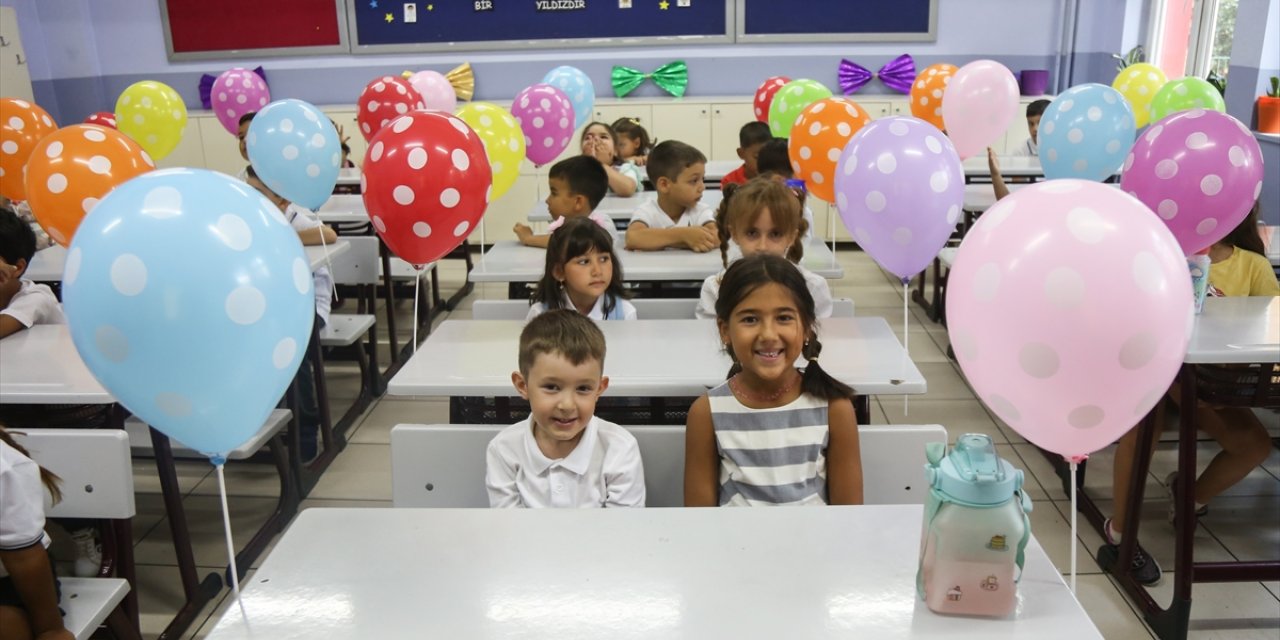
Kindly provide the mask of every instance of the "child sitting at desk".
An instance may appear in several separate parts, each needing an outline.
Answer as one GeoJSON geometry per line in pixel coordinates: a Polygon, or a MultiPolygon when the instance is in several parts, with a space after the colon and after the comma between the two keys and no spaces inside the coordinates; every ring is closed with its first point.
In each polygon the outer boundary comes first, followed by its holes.
{"type": "Polygon", "coordinates": [[[619,157],[624,161],[628,161],[639,167],[644,167],[653,144],[647,131],[641,124],[639,119],[630,117],[623,117],[614,122],[612,126],[617,138],[617,149],[619,157]]]}
{"type": "Polygon", "coordinates": [[[551,232],[561,227],[568,218],[589,217],[613,236],[615,226],[610,218],[594,212],[608,191],[608,175],[600,163],[589,156],[577,156],[556,162],[551,168],[548,176],[549,192],[545,202],[553,220],[547,227],[548,234],[536,235],[528,225],[516,222],[513,230],[522,245],[547,249],[551,232]]]}
{"type": "Polygon", "coordinates": [[[594,416],[596,402],[608,386],[608,378],[602,375],[606,346],[603,334],[593,321],[568,310],[554,310],[534,318],[523,328],[519,343],[519,370],[512,373],[512,382],[521,396],[530,402],[530,417],[503,430],[489,444],[486,455],[486,481],[491,507],[561,508],[606,507],[643,507],[645,502],[645,482],[638,444],[628,430],[594,416]]]}
{"type": "MultiPolygon", "coordinates": [[[[763,144],[758,152],[756,162],[758,175],[768,175],[785,184],[793,185],[796,181],[793,168],[788,155],[788,146],[789,140],[785,138],[773,138],[763,144]]],[[[807,243],[813,236],[815,226],[814,215],[802,196],[802,214],[808,226],[802,235],[802,239],[807,243]]],[[[804,191],[802,179],[798,185],[803,195],[804,191]]]]}
{"type": "Polygon", "coordinates": [[[725,175],[720,182],[722,189],[731,184],[744,184],[749,180],[755,178],[759,173],[757,162],[759,153],[766,143],[774,139],[768,125],[764,122],[752,121],[742,126],[739,132],[739,146],[737,150],[738,157],[743,160],[743,165],[725,175]]]}
{"type": "Polygon", "coordinates": [[[703,180],[706,158],[700,151],[685,143],[670,140],[658,144],[650,154],[646,169],[658,193],[657,198],[644,203],[634,212],[626,232],[626,248],[633,250],[658,250],[670,247],[690,249],[697,252],[707,252],[720,245],[712,208],[699,202],[705,187],[703,180]]]}
{"type": "Polygon", "coordinates": [[[15,212],[7,208],[0,208],[0,339],[38,324],[65,324],[66,320],[58,301],[48,285],[35,283],[23,277],[36,251],[36,237],[29,224],[21,220],[15,212]]]}
{"type": "Polygon", "coordinates": [[[817,362],[822,346],[817,336],[813,301],[802,274],[787,259],[763,253],[734,262],[726,271],[715,311],[720,340],[733,362],[727,381],[696,400],[687,417],[684,494],[686,506],[731,506],[861,504],[863,497],[859,439],[852,399],[855,392],[823,371],[817,362]],[[803,356],[808,362],[802,373],[794,364],[803,356]]]}
{"type": "Polygon", "coordinates": [[[595,320],[635,320],[637,313],[635,307],[626,299],[630,296],[624,286],[622,267],[615,252],[611,234],[589,219],[574,218],[568,220],[552,234],[546,255],[544,274],[533,294],[532,303],[527,319],[531,319],[549,310],[570,309],[595,320]]]}
{"type": "Polygon", "coordinates": [[[1038,157],[1038,126],[1043,114],[1052,101],[1045,99],[1041,99],[1028,104],[1026,111],[1026,119],[1029,132],[1029,137],[1021,147],[1013,153],[1014,156],[1033,157],[1038,157]]]}
{"type": "Polygon", "coordinates": [[[628,197],[643,190],[641,170],[633,163],[622,159],[617,152],[617,135],[609,125],[599,122],[592,122],[587,125],[581,136],[582,155],[593,158],[606,170],[609,190],[617,196],[628,197]]]}

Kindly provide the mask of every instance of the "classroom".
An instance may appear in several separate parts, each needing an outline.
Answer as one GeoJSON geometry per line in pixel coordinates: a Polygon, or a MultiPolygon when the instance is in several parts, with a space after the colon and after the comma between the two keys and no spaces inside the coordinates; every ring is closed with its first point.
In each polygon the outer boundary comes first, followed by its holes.
{"type": "Polygon", "coordinates": [[[413,0],[0,0],[0,638],[95,638],[945,638],[964,637],[1276,639],[1280,622],[1280,0],[413,0]]]}

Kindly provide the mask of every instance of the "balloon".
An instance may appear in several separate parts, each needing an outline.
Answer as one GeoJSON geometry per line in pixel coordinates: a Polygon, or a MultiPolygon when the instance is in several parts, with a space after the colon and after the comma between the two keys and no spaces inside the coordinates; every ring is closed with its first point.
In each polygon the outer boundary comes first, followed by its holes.
{"type": "Polygon", "coordinates": [[[1145,206],[1127,194],[1103,184],[1078,180],[1054,180],[1030,185],[1001,200],[978,219],[961,244],[948,279],[947,322],[957,359],[970,385],[992,411],[1033,444],[1070,458],[1098,451],[1131,429],[1164,396],[1185,355],[1193,319],[1192,289],[1186,263],[1170,233],[1145,206]]]}
{"type": "Polygon", "coordinates": [[[409,84],[421,96],[425,109],[442,111],[451,113],[456,109],[457,101],[455,89],[445,76],[437,72],[429,70],[413,73],[408,79],[409,84]]]}
{"type": "Polygon", "coordinates": [[[947,126],[946,130],[962,159],[978,155],[1002,137],[1019,111],[1019,89],[1013,74],[1001,64],[990,60],[979,60],[962,66],[951,78],[943,92],[942,116],[947,126]]]}
{"type": "Polygon", "coordinates": [[[555,159],[567,148],[572,138],[576,116],[570,99],[559,89],[547,84],[536,84],[519,91],[513,100],[511,112],[523,131],[527,158],[536,165],[542,165],[555,159]]]}
{"type": "Polygon", "coordinates": [[[110,112],[96,112],[85,119],[84,124],[93,124],[113,129],[117,129],[115,114],[110,112]]]}
{"type": "Polygon", "coordinates": [[[140,144],[154,160],[159,160],[169,155],[181,140],[187,121],[187,109],[178,93],[168,85],[153,81],[141,81],[127,87],[121,94],[116,103],[117,128],[140,144]]]}
{"type": "Polygon", "coordinates": [[[1160,68],[1148,63],[1138,63],[1129,66],[1120,71],[1111,85],[1128,100],[1134,112],[1136,127],[1140,129],[1150,122],[1150,105],[1154,97],[1167,81],[1167,77],[1160,68]]]}
{"type": "Polygon", "coordinates": [[[271,102],[270,92],[266,83],[261,76],[251,70],[238,67],[226,71],[217,77],[210,92],[211,107],[220,124],[232,135],[237,135],[240,118],[246,114],[258,111],[271,102]]]}
{"type": "Polygon", "coordinates": [[[787,83],[776,92],[770,104],[768,122],[774,137],[788,138],[795,122],[805,108],[816,101],[832,97],[832,93],[828,88],[815,80],[799,79],[787,83]]]}
{"type": "Polygon", "coordinates": [[[1239,121],[1227,114],[1197,109],[1174,114],[1154,124],[1138,138],[1124,164],[1120,186],[1155,211],[1172,232],[1187,256],[1213,244],[1227,235],[1241,222],[1260,195],[1264,172],[1261,150],[1253,134],[1239,121]]]}
{"type": "Polygon", "coordinates": [[[457,113],[457,117],[465,122],[481,138],[492,174],[492,191],[490,195],[490,201],[497,200],[511,188],[519,176],[520,164],[525,155],[524,135],[514,117],[506,110],[494,104],[485,102],[474,102],[463,106],[457,113]]]}
{"type": "Polygon", "coordinates": [[[1134,117],[1130,106],[1117,91],[1105,85],[1091,83],[1069,88],[1052,101],[1041,118],[1038,136],[1039,156],[1047,179],[1068,178],[1102,181],[1116,174],[1135,138],[1134,117]]]}
{"type": "Polygon", "coordinates": [[[754,100],[754,111],[756,120],[762,122],[768,122],[771,103],[776,93],[786,84],[792,80],[788,77],[784,76],[774,76],[765,80],[758,88],[755,93],[754,100]]]}
{"type": "Polygon", "coordinates": [[[84,219],[68,253],[63,283],[64,305],[75,348],[96,378],[130,411],[161,432],[217,461],[258,431],[293,378],[309,341],[314,314],[313,278],[300,241],[277,208],[257,192],[229,176],[201,169],[168,169],[141,175],[116,188],[84,219]]]}
{"type": "Polygon", "coordinates": [[[560,89],[568,97],[572,105],[574,116],[574,129],[582,127],[590,120],[594,103],[594,87],[589,77],[583,71],[571,66],[559,66],[548,72],[541,82],[560,89]]]}
{"type": "Polygon", "coordinates": [[[954,65],[942,63],[929,66],[918,75],[912,86],[909,101],[912,115],[928,122],[941,130],[947,130],[943,119],[942,106],[944,92],[951,79],[960,68],[954,65]]]}
{"type": "Polygon", "coordinates": [[[371,142],[363,164],[362,186],[363,200],[374,227],[382,239],[397,256],[414,265],[423,265],[436,261],[457,247],[476,226],[490,201],[492,176],[481,138],[457,117],[433,111],[413,111],[379,132],[371,142]]]}
{"type": "Polygon", "coordinates": [[[246,150],[255,172],[267,187],[282,197],[312,210],[319,208],[332,194],[341,165],[341,144],[332,121],[311,104],[293,98],[270,103],[256,115],[250,124],[246,139],[246,150]]]}
{"type": "Polygon", "coordinates": [[[928,123],[912,117],[894,116],[873,121],[862,128],[843,150],[835,177],[836,204],[842,219],[856,241],[885,269],[907,282],[910,277],[923,270],[937,255],[954,231],[961,212],[965,187],[963,169],[954,147],[944,134],[928,123]]]}
{"type": "Polygon", "coordinates": [[[1226,107],[1222,95],[1216,88],[1205,80],[1194,77],[1186,77],[1181,79],[1168,82],[1155,94],[1150,103],[1151,121],[1159,121],[1174,113],[1200,108],[1225,113],[1226,107]]]}
{"type": "Polygon", "coordinates": [[[367,141],[372,140],[382,127],[412,110],[426,108],[421,96],[410,84],[408,80],[399,77],[383,76],[369,83],[361,93],[357,102],[357,118],[362,134],[367,141]]]}
{"type": "Polygon", "coordinates": [[[26,188],[29,206],[40,224],[54,241],[63,246],[70,244],[82,220],[114,187],[155,168],[154,162],[136,142],[116,130],[89,124],[79,124],[62,128],[46,137],[38,143],[27,165],[26,188]]]}
{"type": "Polygon", "coordinates": [[[24,181],[23,171],[31,154],[40,140],[56,130],[57,126],[47,112],[37,105],[23,100],[11,98],[0,98],[0,195],[15,200],[23,200],[27,198],[24,181]]]}
{"type": "Polygon", "coordinates": [[[836,165],[842,151],[853,136],[870,121],[868,114],[850,98],[834,97],[817,101],[806,108],[795,122],[788,147],[788,153],[797,178],[805,179],[807,192],[827,202],[835,201],[834,181],[836,165]]]}

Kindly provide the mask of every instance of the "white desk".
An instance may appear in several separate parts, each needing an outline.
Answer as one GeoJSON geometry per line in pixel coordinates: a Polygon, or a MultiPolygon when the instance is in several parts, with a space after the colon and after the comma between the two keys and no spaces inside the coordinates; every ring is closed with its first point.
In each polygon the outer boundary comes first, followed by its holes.
{"type": "Polygon", "coordinates": [[[89,371],[76,350],[67,325],[37,325],[0,340],[0,404],[110,404],[116,401],[89,371]]]}
{"type": "Polygon", "coordinates": [[[811,508],[571,510],[412,509],[308,509],[298,516],[243,591],[244,612],[229,606],[209,636],[209,640],[316,638],[606,638],[614,640],[662,638],[932,638],[959,639],[1022,638],[1086,640],[1102,637],[1033,536],[1028,546],[1016,613],[1009,619],[946,617],[931,613],[915,594],[915,578],[923,508],[914,505],[811,508]]]}
{"type": "Polygon", "coordinates": [[[360,186],[361,182],[361,170],[358,168],[340,168],[335,186],[360,186]]]}
{"type": "MultiPolygon", "coordinates": [[[[1011,177],[1042,178],[1044,174],[1039,158],[1032,156],[1000,156],[999,161],[999,167],[1002,176],[1007,178],[1011,177]]],[[[990,179],[990,171],[986,153],[965,160],[963,164],[966,180],[977,178],[990,179]]]]}
{"type": "MultiPolygon", "coordinates": [[[[640,251],[618,250],[618,256],[627,282],[654,281],[697,281],[724,270],[719,250],[701,253],[686,250],[640,251]]],[[[545,268],[546,250],[522,245],[516,241],[497,241],[478,259],[469,277],[473,282],[535,282],[541,279],[545,268]]],[[[802,264],[812,272],[829,279],[840,279],[845,272],[828,247],[819,239],[811,239],[806,247],[802,264]]]]}
{"type": "Polygon", "coordinates": [[[360,223],[369,224],[370,220],[361,194],[333,194],[316,212],[321,221],[329,224],[338,223],[360,223]]]}
{"type": "MultiPolygon", "coordinates": [[[[595,211],[612,219],[626,221],[630,220],[634,211],[646,202],[656,200],[657,191],[645,191],[629,197],[606,196],[597,207],[595,211]]],[[[545,202],[538,202],[527,215],[530,222],[549,222],[551,218],[545,202]]],[[[723,194],[720,190],[708,189],[703,192],[700,202],[714,209],[718,208],[723,198],[723,194]]]]}
{"type": "MultiPolygon", "coordinates": [[[[53,245],[37,252],[30,263],[24,277],[35,282],[61,282],[67,255],[67,249],[59,245],[53,245]]],[[[305,246],[304,249],[312,271],[325,264],[325,247],[317,246],[305,246]]],[[[342,254],[350,249],[349,243],[344,240],[339,240],[327,246],[329,258],[342,254]]]]}
{"type": "Polygon", "coordinates": [[[327,264],[326,255],[330,259],[348,251],[350,248],[350,243],[346,240],[340,239],[325,246],[316,245],[310,246],[304,246],[304,251],[309,262],[310,267],[313,271],[327,264]]]}
{"type": "Polygon", "coordinates": [[[1206,298],[1203,310],[1196,318],[1184,363],[1196,364],[1280,363],[1280,297],[1214,297],[1206,298]]]}
{"type": "Polygon", "coordinates": [[[742,160],[712,160],[707,162],[705,166],[704,181],[708,182],[719,183],[725,175],[737,169],[743,165],[742,160]]]}
{"type": "MultiPolygon", "coordinates": [[[[599,323],[608,344],[604,373],[611,378],[607,396],[630,397],[694,397],[723,382],[732,362],[722,350],[713,320],[638,320],[599,323]]],[[[524,321],[447,320],[437,327],[390,381],[387,392],[392,396],[503,397],[515,396],[510,375],[517,365],[518,340],[524,321]]],[[[926,381],[882,317],[855,317],[822,319],[819,334],[824,347],[821,359],[823,369],[862,395],[925,394],[926,381]]]]}

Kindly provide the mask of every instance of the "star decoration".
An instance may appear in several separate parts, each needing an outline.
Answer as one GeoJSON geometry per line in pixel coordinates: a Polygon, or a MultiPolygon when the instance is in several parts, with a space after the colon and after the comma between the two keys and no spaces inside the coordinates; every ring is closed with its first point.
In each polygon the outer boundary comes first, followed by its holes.
{"type": "Polygon", "coordinates": [[[660,11],[661,10],[666,10],[669,8],[669,4],[671,4],[666,0],[662,0],[658,3],[660,11]]]}
{"type": "Polygon", "coordinates": [[[377,0],[371,0],[369,5],[371,9],[376,9],[378,8],[378,4],[377,0]]]}
{"type": "Polygon", "coordinates": [[[391,13],[386,13],[385,16],[385,22],[390,23],[394,21],[394,15],[391,13]]]}
{"type": "Polygon", "coordinates": [[[434,5],[432,4],[427,4],[426,7],[427,11],[433,11],[434,9],[434,5]]]}

